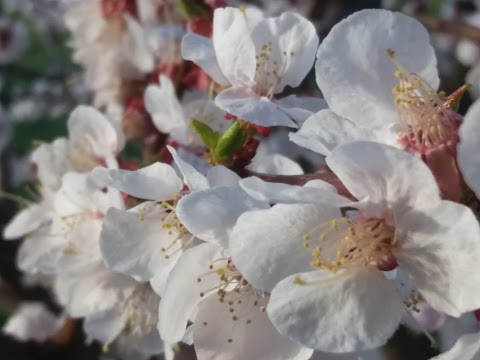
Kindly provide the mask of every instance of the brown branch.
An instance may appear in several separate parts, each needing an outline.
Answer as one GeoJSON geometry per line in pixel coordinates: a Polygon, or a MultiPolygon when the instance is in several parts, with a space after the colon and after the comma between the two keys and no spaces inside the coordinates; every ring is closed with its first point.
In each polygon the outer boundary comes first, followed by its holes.
{"type": "Polygon", "coordinates": [[[456,37],[471,40],[475,42],[480,42],[480,28],[457,21],[446,20],[437,18],[432,16],[421,14],[416,14],[415,17],[428,30],[432,32],[447,34],[452,35],[456,37]]]}
{"type": "Polygon", "coordinates": [[[339,194],[352,200],[357,200],[350,193],[343,184],[337,176],[325,165],[322,165],[316,172],[312,174],[296,175],[277,175],[265,174],[253,172],[247,170],[243,170],[239,175],[243,177],[255,176],[263,180],[268,182],[279,183],[285,183],[285,184],[302,186],[306,183],[312,180],[321,180],[326,182],[334,186],[337,190],[339,194]]]}

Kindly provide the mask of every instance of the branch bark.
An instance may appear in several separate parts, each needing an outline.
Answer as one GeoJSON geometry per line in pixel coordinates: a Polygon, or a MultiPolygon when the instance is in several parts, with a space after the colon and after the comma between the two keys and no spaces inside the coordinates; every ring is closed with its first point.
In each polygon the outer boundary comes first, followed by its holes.
{"type": "Polygon", "coordinates": [[[446,20],[437,18],[432,16],[421,14],[416,14],[415,18],[427,28],[431,32],[447,34],[460,38],[471,40],[475,42],[480,42],[480,28],[467,24],[458,21],[446,20]]]}
{"type": "Polygon", "coordinates": [[[267,182],[279,183],[283,183],[291,185],[303,186],[306,183],[312,180],[322,180],[334,186],[337,190],[339,195],[341,195],[352,200],[356,200],[343,184],[337,176],[329,169],[327,165],[322,165],[314,174],[294,175],[275,175],[258,173],[244,170],[239,174],[242,177],[255,176],[267,182]]]}

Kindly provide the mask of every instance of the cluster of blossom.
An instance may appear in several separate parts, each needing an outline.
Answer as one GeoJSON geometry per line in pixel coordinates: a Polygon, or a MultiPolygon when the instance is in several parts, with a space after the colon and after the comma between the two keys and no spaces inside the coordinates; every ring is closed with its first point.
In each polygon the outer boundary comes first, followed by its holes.
{"type": "MultiPolygon", "coordinates": [[[[96,108],[82,105],[73,110],[68,120],[68,136],[39,146],[31,156],[40,184],[40,200],[20,211],[3,231],[6,239],[24,238],[18,253],[18,266],[25,274],[46,276],[56,301],[65,309],[65,316],[81,319],[88,339],[102,343],[104,352],[123,359],[147,359],[163,354],[172,359],[178,343],[193,344],[199,360],[252,359],[374,359],[401,323],[425,332],[440,329],[447,315],[454,318],[480,309],[480,228],[477,218],[480,194],[480,159],[475,152],[480,146],[480,103],[475,103],[463,118],[456,110],[466,86],[448,96],[440,92],[436,58],[427,32],[417,21],[405,15],[384,10],[361,10],[337,24],[320,44],[314,25],[298,13],[284,12],[273,18],[257,7],[227,7],[223,1],[189,2],[114,0],[70,0],[66,6],[66,25],[71,31],[76,60],[85,67],[87,82],[94,90],[96,108]],[[285,88],[298,88],[313,66],[322,98],[286,94],[285,88]],[[124,145],[133,139],[142,143],[142,162],[125,159],[124,145]],[[292,158],[300,155],[314,165],[325,162],[316,173],[306,174],[292,158]]],[[[6,326],[7,331],[26,339],[39,325],[25,329],[31,318],[44,317],[44,334],[56,334],[64,320],[56,320],[37,307],[25,309],[6,326]]],[[[438,359],[479,359],[480,334],[466,336],[438,359]]]]}

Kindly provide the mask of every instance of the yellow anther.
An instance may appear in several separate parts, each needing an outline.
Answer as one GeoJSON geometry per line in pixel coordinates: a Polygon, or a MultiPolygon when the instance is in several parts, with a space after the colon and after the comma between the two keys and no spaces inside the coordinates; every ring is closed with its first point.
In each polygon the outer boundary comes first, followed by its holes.
{"type": "Polygon", "coordinates": [[[245,6],[239,6],[239,9],[245,17],[247,16],[245,6]]]}
{"type": "Polygon", "coordinates": [[[353,237],[354,235],[355,237],[355,230],[353,226],[350,226],[348,229],[348,231],[349,235],[353,237]]]}
{"type": "Polygon", "coordinates": [[[330,226],[333,230],[337,230],[338,224],[338,223],[337,219],[333,219],[332,221],[331,219],[330,226]]]}
{"type": "Polygon", "coordinates": [[[300,276],[296,276],[294,282],[295,284],[300,285],[302,286],[308,284],[305,281],[300,278],[300,276]]]}

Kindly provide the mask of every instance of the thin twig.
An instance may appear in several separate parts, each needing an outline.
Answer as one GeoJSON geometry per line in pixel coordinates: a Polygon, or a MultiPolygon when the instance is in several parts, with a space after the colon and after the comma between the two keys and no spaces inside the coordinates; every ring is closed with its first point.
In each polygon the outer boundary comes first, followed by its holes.
{"type": "Polygon", "coordinates": [[[263,180],[268,182],[283,183],[291,185],[303,186],[306,183],[312,180],[322,180],[334,186],[337,190],[339,194],[355,201],[355,199],[346,188],[337,176],[325,165],[322,165],[314,174],[296,175],[278,175],[264,174],[250,171],[245,169],[237,173],[242,177],[255,176],[263,180]]]}
{"type": "Polygon", "coordinates": [[[448,34],[460,38],[471,40],[475,42],[480,42],[480,28],[457,21],[446,20],[437,18],[432,16],[420,14],[416,14],[415,17],[418,21],[424,25],[429,31],[439,33],[448,34]]]}

